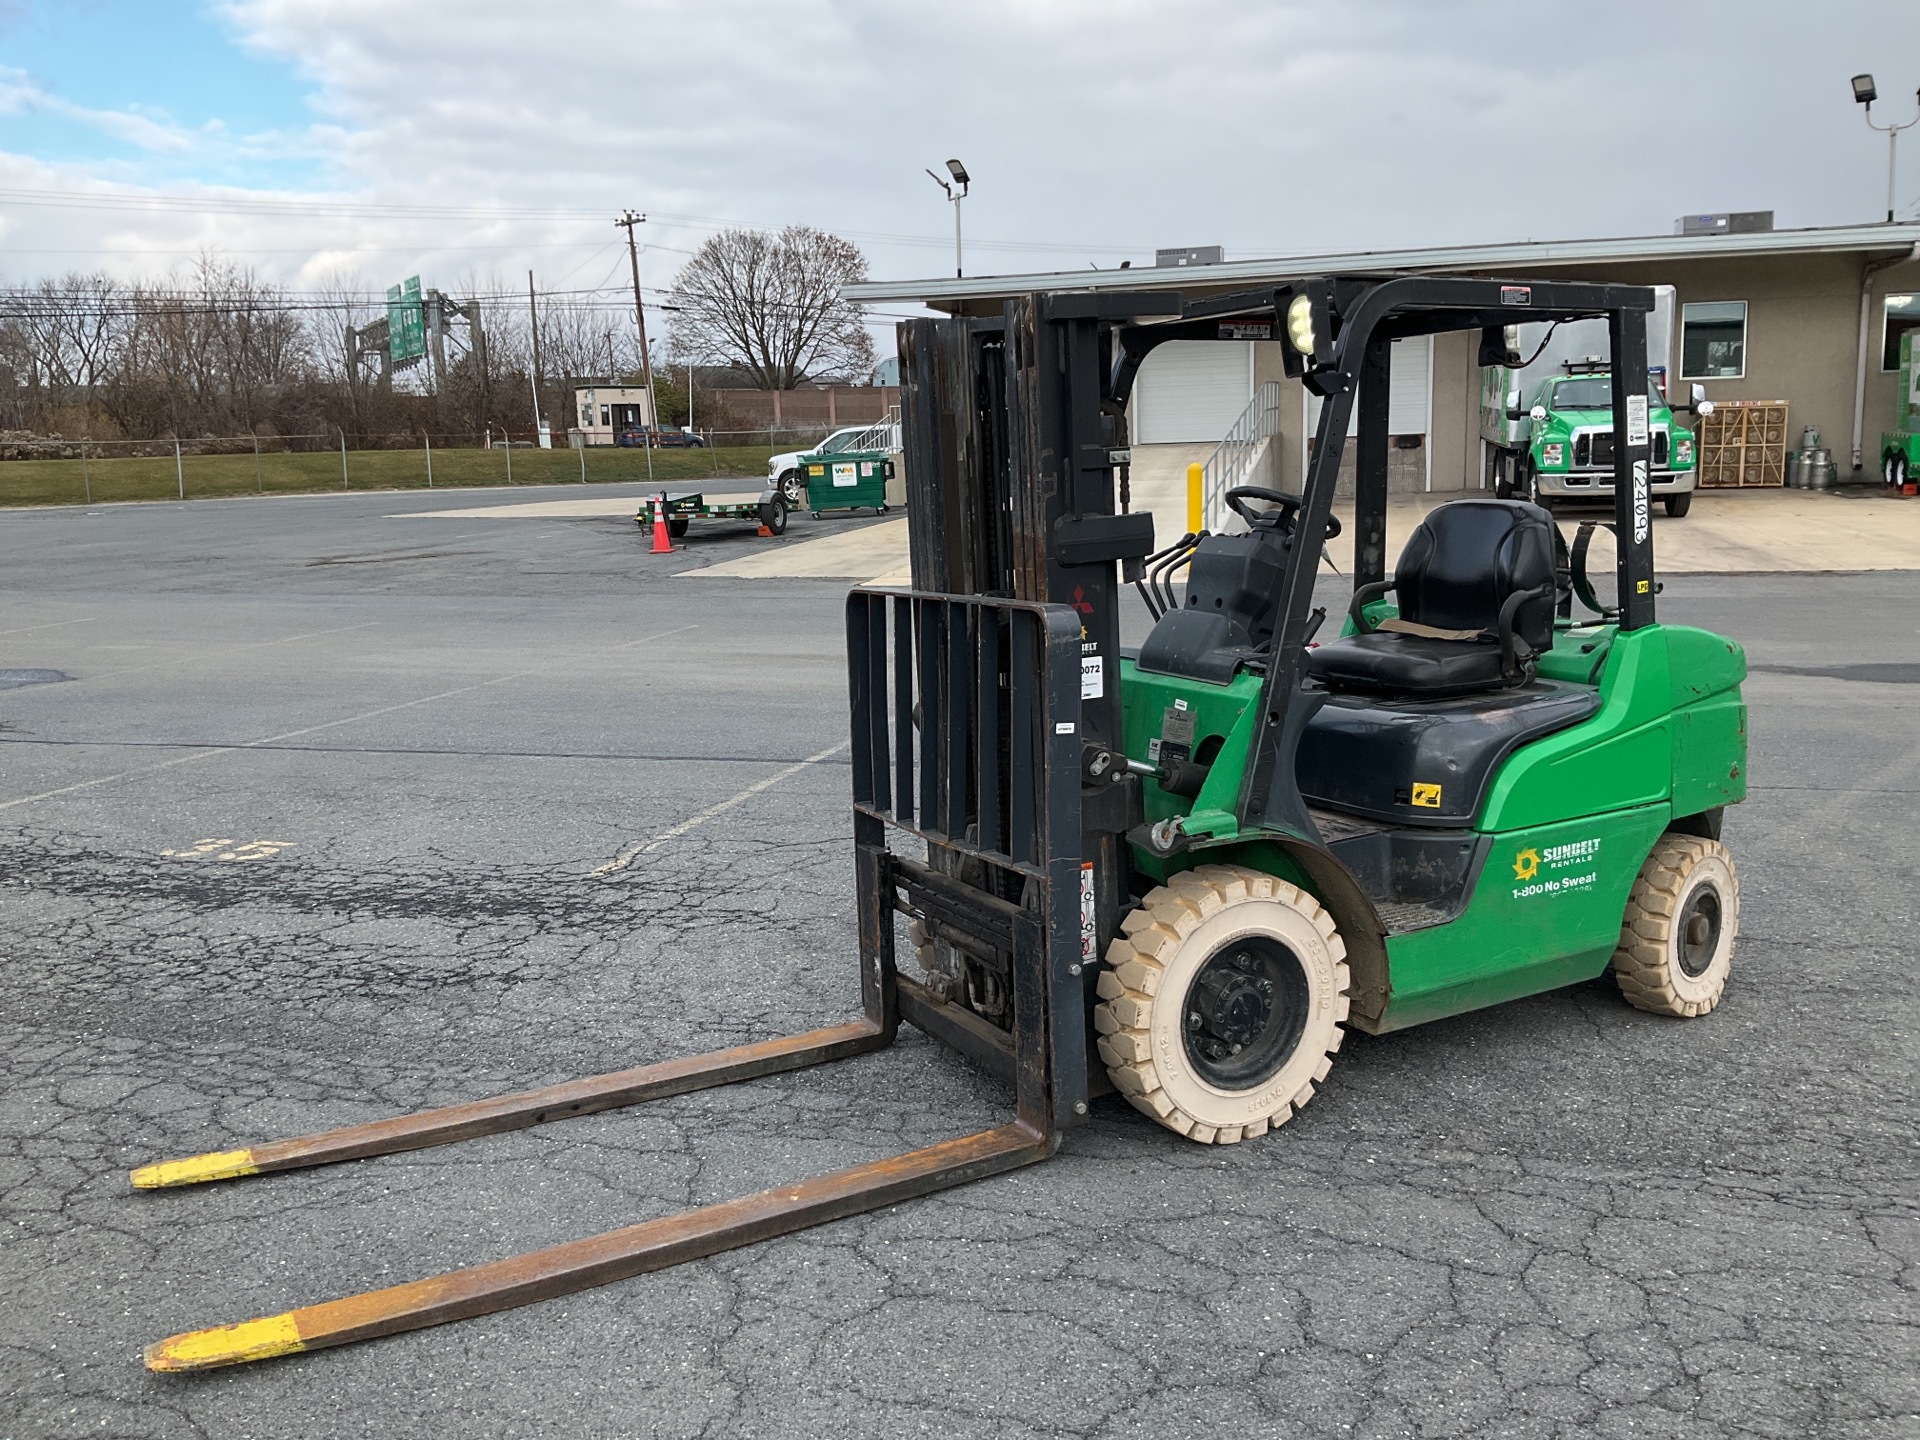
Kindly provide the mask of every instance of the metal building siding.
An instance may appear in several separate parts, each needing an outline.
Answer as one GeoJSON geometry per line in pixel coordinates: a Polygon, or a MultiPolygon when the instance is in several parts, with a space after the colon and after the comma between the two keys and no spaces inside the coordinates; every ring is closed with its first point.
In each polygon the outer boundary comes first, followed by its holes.
{"type": "Polygon", "coordinates": [[[1143,363],[1135,387],[1134,443],[1216,442],[1223,438],[1245,410],[1253,394],[1253,344],[1210,341],[1171,341],[1156,348],[1143,363]]]}

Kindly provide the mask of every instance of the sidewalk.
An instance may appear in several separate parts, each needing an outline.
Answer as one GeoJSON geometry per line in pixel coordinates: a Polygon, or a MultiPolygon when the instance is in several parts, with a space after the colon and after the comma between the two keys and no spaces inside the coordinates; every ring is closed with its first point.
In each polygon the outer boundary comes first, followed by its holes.
{"type": "MultiPolygon", "coordinates": [[[[1669,519],[1657,504],[1653,515],[1656,567],[1665,574],[1792,573],[1920,569],[1920,500],[1889,499],[1874,491],[1858,498],[1845,493],[1772,490],[1699,492],[1687,518],[1669,519]]],[[[909,584],[906,523],[904,518],[685,573],[682,578],[844,578],[865,583],[909,584]]],[[[1456,495],[1396,496],[1388,510],[1388,555],[1393,558],[1426,511],[1456,495]]],[[[1569,540],[1581,520],[1609,520],[1610,512],[1588,506],[1556,516],[1569,540]]],[[[1160,515],[1159,543],[1171,543],[1181,518],[1160,515]]],[[[1329,547],[1336,563],[1345,570],[1352,552],[1345,536],[1329,547]]],[[[1596,540],[1593,560],[1603,569],[1612,547],[1603,532],[1596,540]]],[[[1352,524],[1352,502],[1339,502],[1335,511],[1349,528],[1352,524]]]]}

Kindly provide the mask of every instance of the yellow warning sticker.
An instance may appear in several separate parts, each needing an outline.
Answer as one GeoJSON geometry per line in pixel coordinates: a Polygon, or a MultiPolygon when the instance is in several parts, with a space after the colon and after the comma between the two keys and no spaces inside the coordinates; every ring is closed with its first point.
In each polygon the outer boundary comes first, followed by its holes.
{"type": "Polygon", "coordinates": [[[1430,808],[1439,808],[1442,803],[1442,788],[1440,784],[1415,782],[1411,787],[1411,803],[1415,806],[1430,808]]]}
{"type": "Polygon", "coordinates": [[[1636,593],[1643,594],[1650,593],[1651,582],[1643,579],[1636,582],[1636,593]]]}

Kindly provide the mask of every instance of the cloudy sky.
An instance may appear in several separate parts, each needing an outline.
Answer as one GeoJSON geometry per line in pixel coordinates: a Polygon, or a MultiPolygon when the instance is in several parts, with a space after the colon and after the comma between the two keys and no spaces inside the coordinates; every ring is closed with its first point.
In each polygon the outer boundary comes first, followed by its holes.
{"type": "MultiPolygon", "coordinates": [[[[347,277],[372,288],[417,272],[449,291],[469,282],[584,290],[626,281],[613,215],[628,205],[647,214],[645,279],[664,288],[687,253],[718,228],[809,222],[859,242],[879,279],[951,273],[951,211],[923,168],[960,156],[976,180],[965,210],[969,274],[1150,263],[1155,246],[1222,244],[1234,260],[1335,248],[1669,232],[1681,212],[1773,208],[1782,227],[1881,219],[1888,143],[1868,132],[1846,82],[1859,69],[1877,73],[1880,120],[1914,118],[1920,78],[1920,4],[1912,0],[1753,0],[1497,4],[1460,0],[1165,0],[948,0],[585,0],[539,5],[503,0],[0,0],[0,285],[78,269],[147,276],[213,248],[299,289],[347,277]]],[[[1920,128],[1906,144],[1897,208],[1920,214],[1920,128]]]]}

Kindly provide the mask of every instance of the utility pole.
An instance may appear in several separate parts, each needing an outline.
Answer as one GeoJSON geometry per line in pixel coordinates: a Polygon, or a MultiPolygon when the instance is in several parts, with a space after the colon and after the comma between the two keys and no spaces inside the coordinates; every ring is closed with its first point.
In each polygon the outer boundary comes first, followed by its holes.
{"type": "Polygon", "coordinates": [[[648,396],[648,425],[645,438],[648,452],[649,479],[652,480],[652,453],[654,434],[658,422],[652,379],[634,227],[645,222],[645,216],[636,214],[629,209],[614,224],[626,230],[630,256],[636,315],[641,352],[643,379],[648,396]]]}
{"type": "Polygon", "coordinates": [[[545,449],[550,443],[546,433],[549,429],[544,422],[541,400],[542,371],[536,295],[534,281],[534,272],[530,269],[528,273],[530,321],[533,365],[532,378],[536,441],[545,449]]]}

